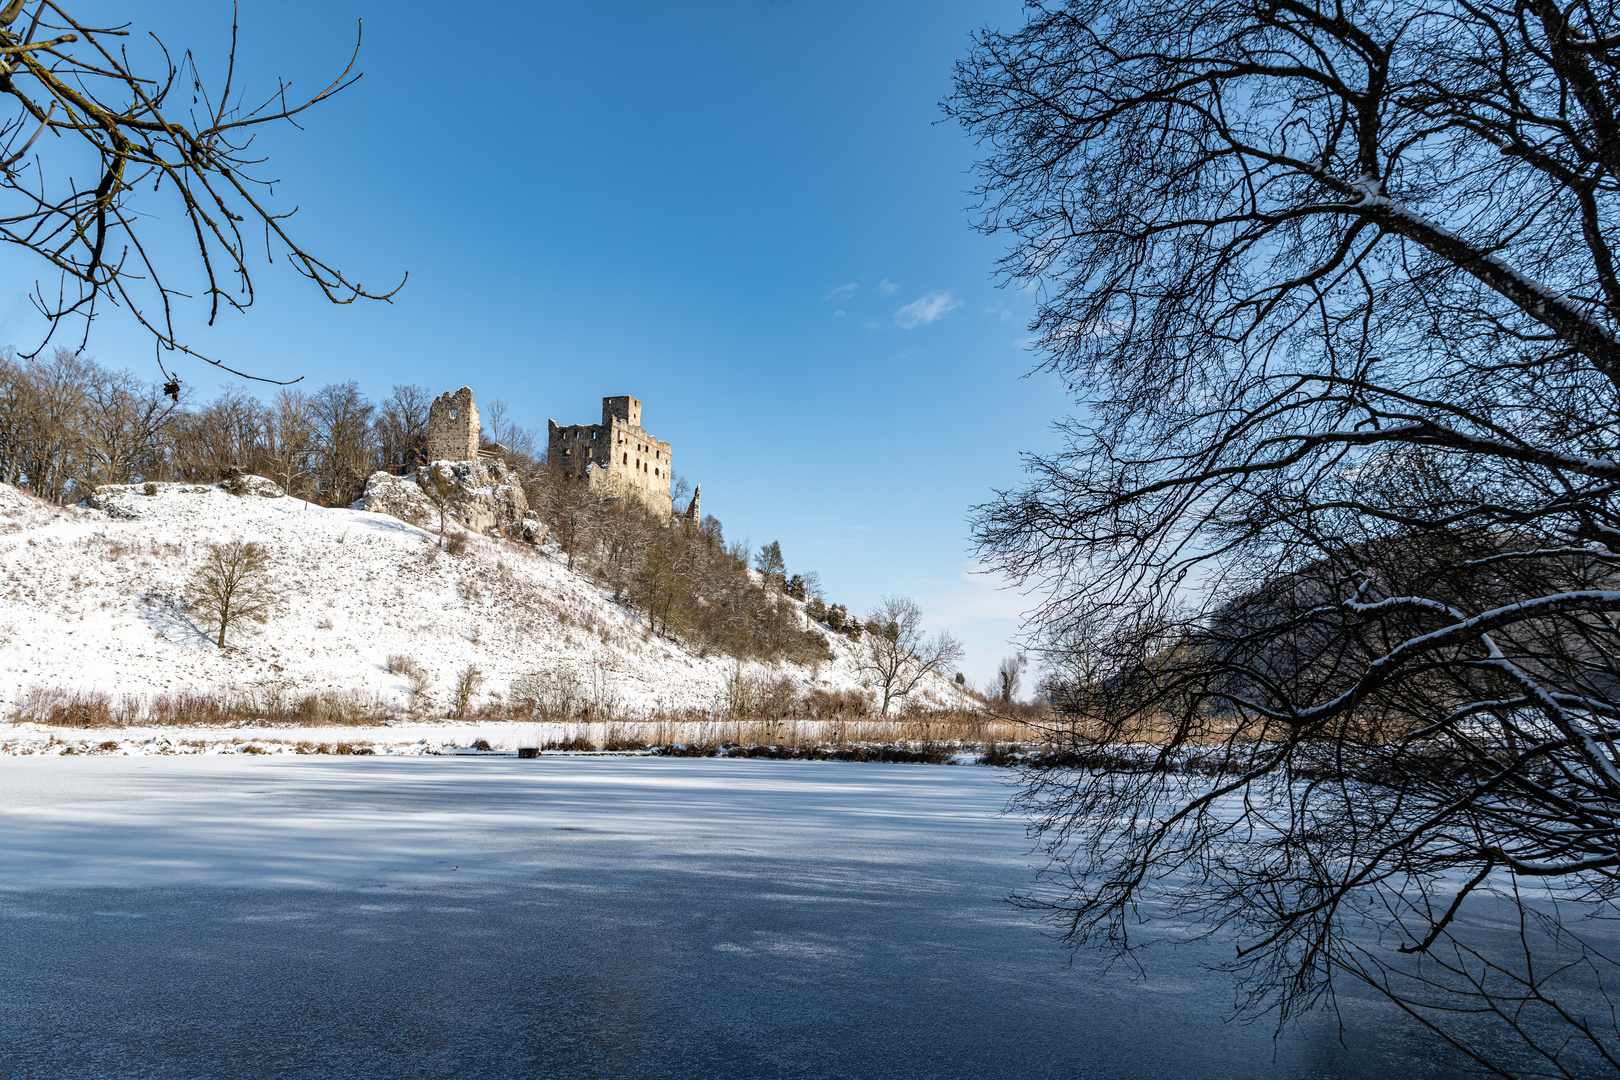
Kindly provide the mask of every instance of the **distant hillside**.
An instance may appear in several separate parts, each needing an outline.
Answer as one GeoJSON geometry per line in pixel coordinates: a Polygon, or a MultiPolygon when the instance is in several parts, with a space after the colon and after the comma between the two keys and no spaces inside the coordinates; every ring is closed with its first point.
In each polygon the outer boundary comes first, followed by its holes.
{"type": "MultiPolygon", "coordinates": [[[[153,496],[134,486],[98,500],[102,508],[54,506],[0,484],[0,705],[9,716],[32,694],[87,690],[123,697],[132,710],[156,695],[194,692],[267,701],[320,692],[356,694],[397,714],[445,715],[457,674],[474,665],[484,678],[473,707],[508,700],[514,680],[560,681],[625,716],[721,708],[737,662],[715,654],[703,659],[660,637],[596,586],[567,570],[553,548],[466,534],[464,554],[440,553],[436,536],[396,518],[358,510],[322,508],[295,498],[228,494],[220,485],[157,484],[153,496]],[[185,608],[186,586],[208,545],[237,538],[264,543],[285,599],[265,627],[245,628],[223,652],[185,608]],[[413,696],[409,675],[389,672],[390,658],[407,658],[424,672],[425,688],[413,696]]],[[[800,694],[861,690],[850,641],[828,633],[829,663],[743,669],[751,678],[789,679],[800,694]]],[[[922,702],[937,707],[956,704],[957,689],[943,680],[932,680],[922,702]]]]}

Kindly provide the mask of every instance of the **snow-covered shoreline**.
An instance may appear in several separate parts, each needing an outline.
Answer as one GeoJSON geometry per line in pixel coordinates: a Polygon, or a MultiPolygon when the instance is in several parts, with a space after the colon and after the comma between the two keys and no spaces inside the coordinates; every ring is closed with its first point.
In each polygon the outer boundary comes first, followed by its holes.
{"type": "MultiPolygon", "coordinates": [[[[858,761],[884,750],[906,752],[915,740],[877,739],[833,742],[830,738],[815,740],[820,725],[805,725],[812,730],[782,733],[791,737],[775,743],[747,737],[760,734],[758,726],[723,723],[547,723],[455,721],[356,726],[145,726],[93,729],[64,728],[26,722],[0,726],[0,757],[53,756],[138,756],[270,754],[415,756],[453,754],[514,754],[521,748],[535,748],[545,754],[630,754],[665,753],[669,747],[685,756],[685,748],[715,749],[722,756],[784,756],[788,754],[859,754],[858,761]],[[630,740],[636,743],[633,749],[602,749],[630,740]],[[582,742],[591,749],[557,749],[582,742]]],[[[978,747],[948,747],[930,754],[930,758],[961,765],[978,759],[978,747]]]]}

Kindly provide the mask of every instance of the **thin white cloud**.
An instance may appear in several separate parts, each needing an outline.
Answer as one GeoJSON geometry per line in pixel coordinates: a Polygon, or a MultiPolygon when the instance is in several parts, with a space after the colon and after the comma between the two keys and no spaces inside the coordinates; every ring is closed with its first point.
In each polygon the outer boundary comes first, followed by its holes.
{"type": "Polygon", "coordinates": [[[857,283],[851,282],[832,288],[823,298],[823,302],[831,300],[841,300],[853,296],[858,287],[857,283]]]}
{"type": "Polygon", "coordinates": [[[907,330],[934,323],[961,304],[948,292],[934,292],[926,295],[897,309],[894,318],[897,325],[907,330]]]}
{"type": "Polygon", "coordinates": [[[891,281],[885,278],[877,285],[877,290],[880,295],[886,297],[891,295],[899,289],[899,283],[891,281]]]}

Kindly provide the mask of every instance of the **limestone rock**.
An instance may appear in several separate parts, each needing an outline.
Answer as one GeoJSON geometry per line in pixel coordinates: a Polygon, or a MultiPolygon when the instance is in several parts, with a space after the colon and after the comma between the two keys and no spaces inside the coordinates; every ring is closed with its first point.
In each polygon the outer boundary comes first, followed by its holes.
{"type": "Polygon", "coordinates": [[[111,507],[113,499],[117,496],[130,493],[132,489],[132,485],[99,485],[83,501],[84,505],[93,510],[106,511],[111,507]]]}
{"type": "Polygon", "coordinates": [[[417,474],[419,482],[431,501],[435,496],[449,500],[449,513],[466,527],[478,533],[514,537],[522,536],[524,516],[529,510],[526,497],[516,476],[500,460],[470,460],[466,461],[434,461],[417,474]]]}
{"type": "Polygon", "coordinates": [[[451,461],[435,461],[412,475],[402,477],[383,472],[372,474],[357,508],[388,514],[424,528],[435,527],[439,516],[438,502],[444,502],[446,517],[475,532],[539,542],[545,535],[545,527],[529,509],[521,484],[504,463],[497,460],[451,461]]]}
{"type": "Polygon", "coordinates": [[[423,529],[437,524],[437,510],[418,485],[415,475],[399,476],[380,471],[369,476],[363,497],[352,508],[390,515],[423,529]]]}
{"type": "Polygon", "coordinates": [[[285,493],[281,486],[264,477],[249,473],[239,468],[231,467],[218,485],[228,493],[237,496],[253,495],[270,498],[281,498],[285,493]]]}
{"type": "Polygon", "coordinates": [[[136,519],[141,518],[140,501],[145,498],[140,485],[102,485],[97,487],[83,500],[82,505],[90,509],[105,512],[109,517],[136,519]]]}

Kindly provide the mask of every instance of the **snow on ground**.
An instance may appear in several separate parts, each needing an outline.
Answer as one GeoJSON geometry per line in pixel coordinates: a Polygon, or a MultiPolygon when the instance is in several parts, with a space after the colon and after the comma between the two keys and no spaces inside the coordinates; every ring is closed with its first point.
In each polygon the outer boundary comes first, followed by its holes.
{"type": "MultiPolygon", "coordinates": [[[[367,754],[409,756],[463,752],[514,753],[522,747],[541,748],[582,740],[594,747],[632,740],[648,746],[684,745],[709,747],[730,744],[752,747],[766,745],[800,746],[818,744],[826,748],[896,743],[892,725],[801,722],[790,726],[720,721],[643,722],[533,722],[484,720],[424,722],[404,718],[383,725],[365,724],[321,726],[230,724],[212,726],[147,724],[89,729],[64,728],[24,720],[0,729],[0,756],[168,756],[180,754],[367,754]]],[[[950,760],[956,764],[977,763],[981,750],[961,744],[950,760]]],[[[543,753],[646,753],[642,751],[547,750],[543,753]]]]}
{"type": "MultiPolygon", "coordinates": [[[[389,655],[409,656],[429,671],[440,716],[456,674],[469,664],[479,668],[486,682],[474,705],[506,692],[513,678],[562,669],[628,714],[715,708],[734,663],[725,657],[700,658],[650,634],[638,619],[589,582],[569,572],[555,550],[470,535],[464,556],[439,553],[435,536],[395,518],[359,510],[322,508],[291,498],[230,495],[218,486],[160,484],[152,497],[133,487],[109,499],[104,510],[54,507],[0,484],[0,708],[9,713],[35,685],[141,696],[185,691],[304,694],[334,690],[376,695],[400,713],[407,709],[407,680],[386,670],[389,655]],[[183,606],[184,589],[209,542],[255,540],[267,545],[286,602],[266,627],[242,626],[222,653],[183,606]]],[[[854,689],[861,683],[848,641],[831,634],[836,660],[814,668],[785,667],[783,672],[805,688],[854,689]]],[[[936,704],[951,700],[955,689],[937,679],[928,690],[936,704]]]]}
{"type": "Polygon", "coordinates": [[[0,758],[0,1047],[0,1075],[45,1078],[317,1077],[788,1078],[1350,1079],[1455,1077],[1431,1061],[1432,1045],[1393,1009],[1348,985],[1335,1006],[1274,1034],[1271,1023],[1232,1024],[1230,982],[1204,966],[1230,958],[1230,945],[1197,941],[1145,957],[1146,977],[1078,964],[1005,896],[1029,886],[1032,862],[1020,820],[999,815],[1008,792],[995,770],[654,758],[0,758]]]}

